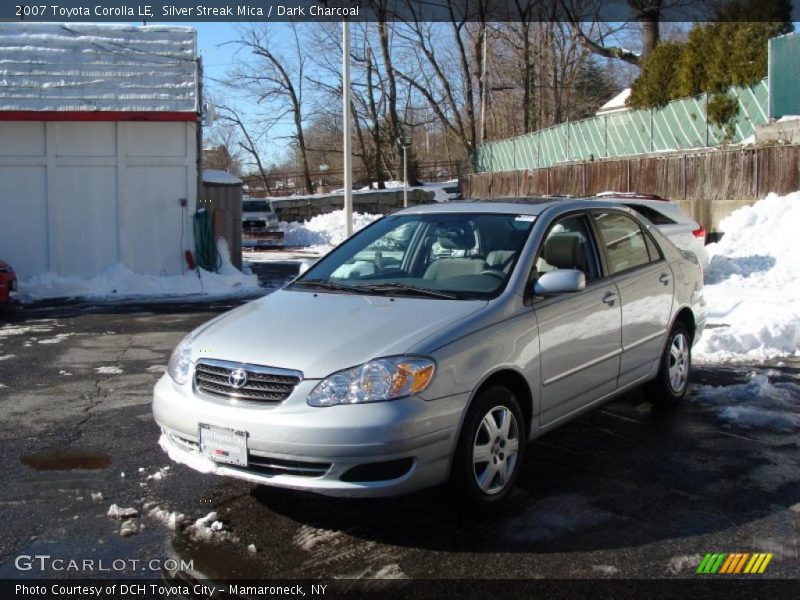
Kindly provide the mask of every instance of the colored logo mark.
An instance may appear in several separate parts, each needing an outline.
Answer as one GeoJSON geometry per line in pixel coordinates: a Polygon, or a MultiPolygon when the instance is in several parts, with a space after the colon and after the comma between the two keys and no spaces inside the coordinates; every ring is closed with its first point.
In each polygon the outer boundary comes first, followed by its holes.
{"type": "Polygon", "coordinates": [[[764,573],[767,566],[773,557],[773,553],[706,553],[696,571],[699,574],[757,574],[764,573]]]}

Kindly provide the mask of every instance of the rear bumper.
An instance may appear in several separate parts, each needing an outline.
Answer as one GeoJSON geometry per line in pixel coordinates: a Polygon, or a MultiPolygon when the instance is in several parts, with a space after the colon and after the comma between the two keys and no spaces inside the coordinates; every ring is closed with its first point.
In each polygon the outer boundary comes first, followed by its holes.
{"type": "Polygon", "coordinates": [[[178,386],[165,374],[154,390],[153,413],[162,433],[159,444],[173,461],[184,464],[200,472],[232,477],[260,484],[307,491],[336,496],[380,497],[397,495],[440,484],[447,481],[462,403],[467,401],[457,397],[428,401],[413,397],[391,402],[318,408],[307,406],[306,396],[316,381],[302,381],[288,400],[277,406],[236,405],[217,399],[209,400],[193,392],[191,385],[178,386]],[[215,462],[200,454],[198,429],[200,422],[247,431],[250,466],[240,467],[215,462]],[[376,465],[367,481],[353,481],[349,471],[363,465],[376,465]],[[389,478],[382,478],[381,470],[385,464],[403,464],[402,472],[393,471],[389,478]],[[290,467],[297,464],[317,466],[318,471],[302,474],[290,467]],[[277,472],[266,472],[257,465],[277,463],[277,472]]]}

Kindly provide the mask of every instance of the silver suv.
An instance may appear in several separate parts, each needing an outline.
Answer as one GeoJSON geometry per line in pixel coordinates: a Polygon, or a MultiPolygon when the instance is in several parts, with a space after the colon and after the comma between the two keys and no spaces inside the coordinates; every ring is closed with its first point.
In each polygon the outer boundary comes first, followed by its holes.
{"type": "Polygon", "coordinates": [[[281,290],[222,315],[189,334],[174,351],[166,374],[155,387],[153,411],[162,432],[160,444],[172,459],[196,469],[258,483],[334,495],[388,496],[450,482],[474,503],[494,503],[507,495],[519,472],[527,442],[643,382],[653,402],[677,402],[687,393],[692,343],[701,333],[705,320],[701,272],[695,255],[679,250],[635,211],[608,202],[563,201],[539,203],[451,203],[413,207],[384,217],[354,235],[281,290]]]}

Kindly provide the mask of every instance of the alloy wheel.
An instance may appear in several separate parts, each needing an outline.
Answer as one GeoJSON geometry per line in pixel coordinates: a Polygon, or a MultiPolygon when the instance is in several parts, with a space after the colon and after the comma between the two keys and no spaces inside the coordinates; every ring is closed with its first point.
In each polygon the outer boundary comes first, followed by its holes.
{"type": "Polygon", "coordinates": [[[686,336],[683,332],[679,332],[672,340],[669,352],[669,362],[668,373],[670,385],[674,393],[680,394],[683,390],[688,382],[690,358],[689,344],[686,336]]]}
{"type": "Polygon", "coordinates": [[[476,431],[473,447],[473,474],[478,487],[485,493],[491,495],[501,492],[508,484],[511,479],[517,464],[519,445],[519,429],[517,421],[512,411],[507,406],[499,405],[491,409],[485,414],[476,431]]]}

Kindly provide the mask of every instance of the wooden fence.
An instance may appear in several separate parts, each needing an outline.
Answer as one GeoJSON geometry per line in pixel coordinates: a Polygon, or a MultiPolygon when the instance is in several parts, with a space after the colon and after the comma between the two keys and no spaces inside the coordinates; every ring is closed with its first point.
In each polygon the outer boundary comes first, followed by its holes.
{"type": "Polygon", "coordinates": [[[800,189],[800,145],[783,145],[740,149],[718,149],[682,154],[652,155],[610,160],[564,164],[540,169],[471,174],[462,181],[462,195],[466,198],[489,198],[552,195],[589,196],[605,191],[633,192],[657,195],[682,202],[698,221],[712,228],[733,209],[763,197],[772,191],[783,195],[800,189]]]}

